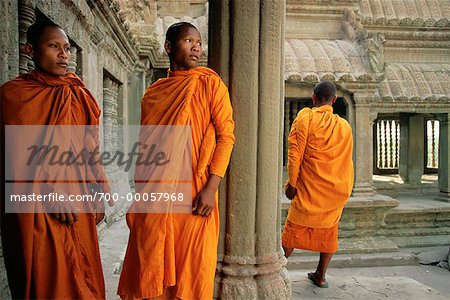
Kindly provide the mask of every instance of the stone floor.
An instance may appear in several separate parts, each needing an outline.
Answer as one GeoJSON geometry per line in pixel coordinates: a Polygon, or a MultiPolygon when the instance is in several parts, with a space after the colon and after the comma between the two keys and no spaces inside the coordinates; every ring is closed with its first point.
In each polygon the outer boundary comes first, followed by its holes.
{"type": "MultiPolygon", "coordinates": [[[[292,299],[406,299],[410,300],[419,299],[435,300],[442,299],[450,299],[450,271],[430,265],[419,265],[418,260],[411,260],[412,266],[404,266],[352,268],[336,268],[330,269],[327,278],[331,288],[325,289],[316,288],[307,278],[306,274],[309,270],[293,270],[289,271],[292,281],[292,299]]],[[[128,236],[128,231],[125,220],[121,220],[110,227],[100,242],[101,252],[107,291],[107,299],[119,299],[116,294],[120,271],[121,262],[123,258],[128,236]]],[[[432,251],[420,257],[426,263],[436,260],[436,253],[432,251]]],[[[380,265],[389,264],[389,260],[380,259],[380,265]]],[[[366,253],[367,259],[377,260],[376,254],[372,257],[366,253]]],[[[441,248],[438,257],[443,256],[441,248]]]]}
{"type": "Polygon", "coordinates": [[[292,282],[292,299],[362,299],[366,300],[373,299],[390,299],[427,300],[450,299],[450,273],[448,270],[439,268],[435,266],[424,266],[419,266],[374,267],[368,268],[342,268],[330,269],[327,277],[330,287],[326,289],[319,288],[312,284],[306,275],[310,270],[289,271],[292,282]]]}

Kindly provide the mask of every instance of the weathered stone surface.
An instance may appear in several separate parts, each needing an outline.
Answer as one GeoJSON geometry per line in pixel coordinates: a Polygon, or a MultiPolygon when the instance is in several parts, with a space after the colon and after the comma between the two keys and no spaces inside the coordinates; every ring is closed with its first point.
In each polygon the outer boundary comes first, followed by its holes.
{"type": "Polygon", "coordinates": [[[433,264],[438,263],[441,261],[446,260],[448,253],[448,247],[442,247],[430,249],[427,249],[416,254],[421,264],[433,264]]]}
{"type": "Polygon", "coordinates": [[[18,14],[18,5],[17,1],[9,0],[11,1],[1,1],[0,6],[0,17],[2,21],[0,25],[0,85],[18,75],[18,67],[17,63],[19,59],[19,51],[18,47],[19,39],[18,14]]]}

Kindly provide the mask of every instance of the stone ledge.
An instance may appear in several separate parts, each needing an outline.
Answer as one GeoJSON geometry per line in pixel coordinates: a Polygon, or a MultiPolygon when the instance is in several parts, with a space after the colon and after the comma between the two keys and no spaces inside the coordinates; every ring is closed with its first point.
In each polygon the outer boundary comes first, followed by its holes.
{"type": "Polygon", "coordinates": [[[414,247],[422,247],[439,246],[450,245],[450,235],[438,235],[434,236],[418,236],[396,237],[389,237],[390,241],[391,240],[401,248],[414,247]]]}
{"type": "MultiPolygon", "coordinates": [[[[366,267],[388,266],[419,265],[418,261],[415,255],[408,251],[404,251],[400,252],[377,253],[359,254],[338,254],[334,255],[332,260],[330,263],[330,268],[366,267]]],[[[308,252],[309,255],[298,255],[289,257],[287,265],[287,270],[308,269],[312,269],[316,268],[319,258],[317,253],[308,252]]]]}

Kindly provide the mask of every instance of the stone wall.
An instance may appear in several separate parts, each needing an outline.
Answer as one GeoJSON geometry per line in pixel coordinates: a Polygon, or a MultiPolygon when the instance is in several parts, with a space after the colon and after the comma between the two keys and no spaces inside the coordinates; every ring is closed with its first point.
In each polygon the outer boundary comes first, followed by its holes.
{"type": "MultiPolygon", "coordinates": [[[[3,20],[0,24],[0,84],[1,84],[15,77],[18,73],[18,64],[19,58],[18,39],[19,35],[18,26],[18,5],[17,1],[0,1],[0,19],[3,20]]],[[[7,299],[11,298],[9,290],[4,262],[2,245],[0,240],[0,299],[7,299]]],[[[0,169],[4,166],[0,164],[0,169]]]]}

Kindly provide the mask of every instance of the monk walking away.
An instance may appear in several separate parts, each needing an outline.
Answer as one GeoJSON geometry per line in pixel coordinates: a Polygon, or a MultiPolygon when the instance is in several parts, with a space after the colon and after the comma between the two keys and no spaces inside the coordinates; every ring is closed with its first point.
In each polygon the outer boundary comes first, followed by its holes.
{"type": "Polygon", "coordinates": [[[338,225],[343,209],[351,194],[354,179],[352,155],[353,145],[352,130],[347,121],[334,114],[332,105],[336,100],[336,87],[332,82],[322,81],[315,86],[312,99],[314,108],[305,108],[300,111],[293,123],[289,137],[288,162],[288,179],[285,192],[287,197],[292,200],[282,236],[282,244],[286,257],[290,256],[294,249],[301,249],[320,252],[320,258],[316,271],[308,274],[308,278],[316,285],[325,288],[329,286],[324,276],[333,254],[338,250],[338,225]]]}
{"type": "MultiPolygon", "coordinates": [[[[127,214],[127,224],[131,230],[118,289],[118,293],[122,299],[213,299],[214,279],[216,268],[219,231],[218,186],[227,169],[234,142],[234,124],[231,105],[227,88],[220,78],[213,70],[196,66],[202,54],[202,43],[199,31],[191,24],[182,22],[171,25],[166,34],[165,49],[170,59],[170,68],[167,78],[158,80],[148,88],[142,100],[142,125],[165,125],[190,126],[192,134],[192,150],[188,157],[192,164],[192,192],[188,197],[188,206],[192,213],[130,213],[131,209],[127,214]]],[[[147,191],[155,184],[139,182],[146,170],[137,165],[135,177],[137,194],[147,191]]],[[[184,145],[180,143],[176,148],[177,153],[183,150],[184,145]]]]}
{"type": "MultiPolygon", "coordinates": [[[[3,250],[11,295],[15,299],[105,299],[105,289],[98,244],[96,223],[100,222],[104,216],[103,212],[96,213],[88,209],[83,213],[78,213],[74,207],[64,206],[52,213],[44,213],[36,207],[41,204],[35,203],[33,208],[40,213],[3,213],[1,217],[1,228],[3,250]]],[[[22,75],[0,87],[2,125],[50,125],[90,125],[95,126],[99,124],[100,110],[95,99],[77,75],[67,72],[67,67],[70,60],[70,45],[66,33],[58,26],[48,21],[32,24],[28,29],[25,50],[33,59],[35,68],[31,73],[22,75]]],[[[30,192],[41,195],[56,192],[54,184],[60,176],[65,178],[71,174],[85,174],[93,171],[99,180],[106,180],[101,168],[94,171],[91,167],[77,165],[24,167],[22,151],[13,147],[26,137],[19,136],[7,141],[3,141],[3,147],[13,154],[8,158],[7,172],[13,172],[18,180],[28,180],[27,175],[31,174],[36,181],[42,173],[46,173],[50,181],[29,183],[28,188],[24,188],[19,184],[13,186],[13,193],[30,192]]],[[[67,184],[64,192],[68,195],[88,193],[87,183],[82,181],[78,184],[67,184]]],[[[26,139],[32,139],[31,144],[38,145],[42,142],[38,136],[27,135],[26,139]]],[[[89,136],[86,140],[91,146],[97,142],[95,134],[89,136]]],[[[66,145],[74,145],[73,135],[66,145]]],[[[48,139],[55,139],[51,132],[48,139]]],[[[109,188],[104,181],[104,189],[109,188]]]]}

